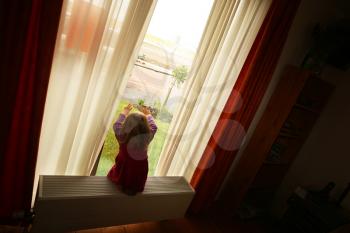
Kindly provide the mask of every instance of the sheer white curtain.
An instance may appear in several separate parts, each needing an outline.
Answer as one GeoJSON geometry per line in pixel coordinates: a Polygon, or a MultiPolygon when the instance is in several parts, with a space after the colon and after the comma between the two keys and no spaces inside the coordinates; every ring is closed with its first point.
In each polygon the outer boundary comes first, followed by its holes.
{"type": "Polygon", "coordinates": [[[169,133],[155,172],[156,175],[185,176],[189,182],[207,144],[227,100],[260,27],[269,8],[272,0],[217,0],[215,1],[190,73],[182,99],[179,104],[179,108],[176,113],[169,129],[169,133]]]}
{"type": "Polygon", "coordinates": [[[62,12],[47,96],[41,134],[36,172],[36,179],[41,174],[82,175],[89,175],[100,150],[103,144],[104,138],[114,114],[118,100],[124,89],[129,72],[133,64],[138,49],[142,41],[157,0],[66,0],[62,12]]]}

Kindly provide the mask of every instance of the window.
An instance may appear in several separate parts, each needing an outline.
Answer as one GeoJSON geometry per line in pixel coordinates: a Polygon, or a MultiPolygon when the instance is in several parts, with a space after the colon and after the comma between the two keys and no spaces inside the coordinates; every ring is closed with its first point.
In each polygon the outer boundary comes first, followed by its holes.
{"type": "MultiPolygon", "coordinates": [[[[194,58],[214,0],[180,0],[176,1],[166,0],[158,0],[155,10],[150,23],[149,27],[135,61],[134,66],[119,104],[113,122],[114,122],[125,105],[130,102],[136,105],[143,104],[150,107],[157,123],[158,130],[148,150],[149,160],[149,175],[154,175],[157,163],[167,136],[170,124],[180,99],[182,98],[182,91],[187,79],[194,58]]],[[[114,163],[119,147],[111,127],[108,131],[104,145],[98,164],[96,175],[106,175],[114,163]]]]}
{"type": "MultiPolygon", "coordinates": [[[[156,6],[156,0],[90,0],[65,0],[62,12],[56,43],[41,132],[36,173],[36,181],[39,174],[48,175],[90,175],[105,139],[108,129],[116,115],[116,110],[123,101],[143,102],[159,110],[158,123],[161,129],[149,150],[151,163],[150,176],[154,171],[156,175],[183,175],[189,180],[200,158],[249,51],[272,0],[250,1],[159,0],[157,5],[158,13],[153,13],[156,6]],[[181,75],[181,67],[188,71],[185,82],[172,86],[174,70],[178,68],[181,75]],[[168,12],[163,8],[168,4],[174,4],[168,12]],[[152,15],[154,16],[146,36],[147,29],[152,15]],[[168,15],[171,21],[164,22],[168,15]],[[166,95],[171,88],[169,99],[166,95]],[[166,108],[160,110],[163,103],[166,108]],[[176,30],[178,24],[183,26],[176,30]],[[157,31],[164,33],[160,36],[157,31]],[[151,78],[145,79],[148,74],[151,78]]],[[[118,149],[113,150],[114,157],[118,149]]]]}

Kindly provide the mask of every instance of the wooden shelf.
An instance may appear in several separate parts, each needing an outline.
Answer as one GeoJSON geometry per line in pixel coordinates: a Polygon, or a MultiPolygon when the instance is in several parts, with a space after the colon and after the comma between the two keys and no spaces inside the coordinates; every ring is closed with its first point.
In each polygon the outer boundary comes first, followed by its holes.
{"type": "Polygon", "coordinates": [[[299,104],[295,104],[294,107],[301,109],[314,114],[320,114],[320,111],[316,110],[306,106],[299,104]]]}
{"type": "MultiPolygon", "coordinates": [[[[245,159],[244,167],[237,171],[232,181],[235,185],[245,181],[244,185],[248,186],[248,190],[253,190],[258,198],[260,190],[271,190],[273,192],[277,190],[289,168],[299,152],[312,129],[328,99],[333,88],[332,86],[324,81],[317,78],[309,71],[293,66],[287,66],[271,97],[263,114],[242,157],[245,159]],[[252,182],[247,184],[245,179],[242,181],[239,177],[247,177],[251,178],[252,182]]],[[[266,201],[271,200],[271,195],[266,195],[266,201]]]]}
{"type": "MultiPolygon", "coordinates": [[[[266,136],[266,130],[276,130],[277,132],[271,137],[265,140],[269,142],[269,150],[265,152],[266,154],[265,160],[261,161],[259,169],[251,186],[251,190],[277,189],[282,181],[290,166],[294,160],[320,114],[323,107],[330,94],[331,88],[328,83],[315,77],[311,74],[299,69],[300,73],[296,72],[299,68],[295,68],[294,72],[287,70],[286,77],[282,78],[270,100],[268,107],[264,114],[264,121],[259,122],[265,126],[265,131],[262,130],[254,132],[262,137],[266,136]],[[300,87],[292,90],[292,84],[300,87]]],[[[260,153],[256,149],[255,153],[260,153]]]]}
{"type": "Polygon", "coordinates": [[[268,165],[284,165],[284,166],[289,164],[289,162],[283,161],[285,162],[281,161],[282,162],[278,161],[280,162],[267,161],[265,160],[263,164],[268,165]]]}
{"type": "Polygon", "coordinates": [[[299,136],[287,134],[288,133],[282,133],[280,132],[278,136],[292,139],[298,139],[299,137],[299,136]]]}
{"type": "Polygon", "coordinates": [[[280,165],[275,164],[271,164],[263,163],[257,175],[252,184],[252,186],[257,187],[278,187],[278,186],[282,180],[289,166],[289,164],[278,164],[280,165]]]}

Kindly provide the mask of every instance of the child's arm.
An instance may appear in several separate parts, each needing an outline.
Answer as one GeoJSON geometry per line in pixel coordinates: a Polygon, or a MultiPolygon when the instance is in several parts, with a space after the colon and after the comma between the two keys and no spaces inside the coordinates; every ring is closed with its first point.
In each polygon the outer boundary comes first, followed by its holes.
{"type": "Polygon", "coordinates": [[[150,111],[148,107],[143,106],[141,109],[141,112],[145,115],[151,130],[152,137],[152,139],[157,130],[157,125],[155,123],[153,116],[152,116],[150,111]]]}
{"type": "Polygon", "coordinates": [[[122,113],[121,113],[118,118],[116,122],[114,123],[113,128],[115,135],[118,141],[120,140],[122,126],[124,121],[125,121],[126,115],[122,113]]]}
{"type": "Polygon", "coordinates": [[[146,117],[151,130],[152,135],[154,135],[156,133],[157,129],[157,125],[156,125],[153,117],[151,116],[153,115],[147,115],[146,117]]]}
{"type": "Polygon", "coordinates": [[[132,105],[130,104],[128,104],[124,109],[122,113],[119,116],[116,122],[114,123],[113,128],[115,135],[118,141],[120,141],[121,137],[121,130],[124,122],[126,118],[126,117],[132,109],[132,105]]]}

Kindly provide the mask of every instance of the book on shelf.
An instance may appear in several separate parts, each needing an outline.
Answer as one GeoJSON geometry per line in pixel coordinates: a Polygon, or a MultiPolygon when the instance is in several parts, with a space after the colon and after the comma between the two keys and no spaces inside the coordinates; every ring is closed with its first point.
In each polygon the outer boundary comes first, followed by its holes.
{"type": "Polygon", "coordinates": [[[295,138],[299,137],[301,133],[301,129],[297,127],[290,121],[286,121],[282,127],[280,131],[280,134],[283,136],[294,138],[295,138]]]}
{"type": "Polygon", "coordinates": [[[277,163],[281,161],[281,156],[285,150],[287,146],[278,142],[274,142],[272,146],[269,154],[266,160],[268,162],[277,163]]]}

